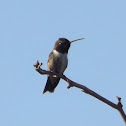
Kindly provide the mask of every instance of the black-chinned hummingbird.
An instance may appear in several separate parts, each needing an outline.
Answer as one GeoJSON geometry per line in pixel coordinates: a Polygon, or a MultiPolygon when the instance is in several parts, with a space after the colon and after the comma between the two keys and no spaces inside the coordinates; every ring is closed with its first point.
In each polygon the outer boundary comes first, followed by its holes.
{"type": "MultiPolygon", "coordinates": [[[[47,64],[47,68],[49,71],[53,71],[60,74],[64,74],[63,73],[67,67],[68,63],[68,59],[67,57],[68,51],[72,42],[73,42],[84,39],[85,38],[78,39],[71,41],[67,40],[69,39],[63,38],[59,38],[56,42],[52,51],[49,55],[49,58],[47,64]]],[[[60,78],[53,75],[49,75],[47,79],[47,81],[44,89],[43,94],[47,91],[52,92],[54,92],[54,90],[58,84],[60,80],[60,78]]]]}

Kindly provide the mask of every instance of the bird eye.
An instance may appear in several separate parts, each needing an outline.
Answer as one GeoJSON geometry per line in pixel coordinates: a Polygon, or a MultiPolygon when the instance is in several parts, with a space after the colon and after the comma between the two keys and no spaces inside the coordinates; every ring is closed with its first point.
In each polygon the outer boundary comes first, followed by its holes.
{"type": "Polygon", "coordinates": [[[61,42],[59,42],[59,45],[63,43],[61,42]]]}

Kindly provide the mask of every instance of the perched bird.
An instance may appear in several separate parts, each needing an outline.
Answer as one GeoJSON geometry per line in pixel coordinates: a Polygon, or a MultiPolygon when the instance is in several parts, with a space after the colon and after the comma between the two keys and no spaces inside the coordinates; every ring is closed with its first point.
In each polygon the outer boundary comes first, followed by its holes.
{"type": "MultiPolygon", "coordinates": [[[[56,42],[52,51],[49,55],[49,57],[47,65],[49,71],[53,71],[60,74],[64,74],[63,73],[67,67],[68,63],[68,59],[67,57],[68,51],[70,47],[71,43],[79,40],[82,40],[83,38],[71,41],[67,40],[69,39],[63,38],[59,38],[56,42]]],[[[60,80],[60,78],[52,75],[49,75],[47,79],[47,81],[44,89],[43,94],[47,91],[52,92],[54,92],[54,90],[58,84],[60,80]]]]}

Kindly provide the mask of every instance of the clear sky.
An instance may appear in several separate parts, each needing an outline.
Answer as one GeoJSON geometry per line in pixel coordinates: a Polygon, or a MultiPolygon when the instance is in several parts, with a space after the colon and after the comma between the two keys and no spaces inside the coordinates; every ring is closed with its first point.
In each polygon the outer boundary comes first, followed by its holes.
{"type": "Polygon", "coordinates": [[[72,88],[68,90],[66,81],[61,80],[60,83],[53,94],[47,93],[43,95],[42,92],[46,82],[47,77],[39,75],[34,69],[33,64],[38,60],[43,63],[43,69],[47,69],[47,62],[49,53],[52,51],[55,41],[61,37],[65,37],[70,40],[74,40],[83,37],[86,39],[72,44],[68,54],[69,62],[68,68],[65,72],[65,75],[76,82],[84,85],[105,97],[115,103],[117,103],[116,95],[122,98],[123,107],[126,113],[126,1],[124,0],[62,0],[63,1],[55,0],[4,0],[0,0],[0,55],[1,59],[0,64],[0,126],[78,126],[107,126],[105,125],[114,126],[124,126],[124,123],[120,115],[117,111],[96,99],[84,93],[82,93],[80,89],[72,88]]]}

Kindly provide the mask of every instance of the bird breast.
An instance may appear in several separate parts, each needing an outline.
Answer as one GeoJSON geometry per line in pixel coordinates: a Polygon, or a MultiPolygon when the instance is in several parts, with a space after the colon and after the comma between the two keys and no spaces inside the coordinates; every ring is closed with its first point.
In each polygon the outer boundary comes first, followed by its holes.
{"type": "Polygon", "coordinates": [[[53,54],[55,58],[53,59],[55,59],[54,63],[56,66],[56,71],[59,73],[63,73],[64,72],[66,68],[68,63],[67,54],[68,53],[64,53],[64,54],[57,52],[59,51],[53,50],[53,54]]]}

